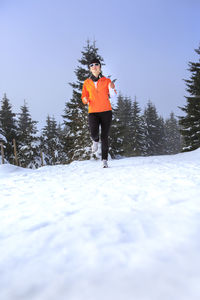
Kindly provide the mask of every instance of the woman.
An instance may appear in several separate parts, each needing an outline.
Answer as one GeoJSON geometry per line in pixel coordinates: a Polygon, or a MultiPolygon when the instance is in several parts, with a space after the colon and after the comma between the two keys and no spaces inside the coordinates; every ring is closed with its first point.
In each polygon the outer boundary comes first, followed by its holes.
{"type": "Polygon", "coordinates": [[[90,61],[89,67],[91,74],[89,78],[84,81],[82,92],[82,100],[84,104],[88,104],[89,122],[89,126],[91,137],[93,141],[92,150],[93,153],[98,150],[99,134],[99,124],[101,127],[101,144],[103,167],[106,168],[108,167],[107,161],[108,159],[108,138],[109,130],[111,125],[112,117],[112,109],[111,104],[109,98],[109,89],[114,89],[115,87],[114,83],[110,79],[103,76],[101,72],[101,65],[100,61],[96,58],[95,58],[90,61]]]}

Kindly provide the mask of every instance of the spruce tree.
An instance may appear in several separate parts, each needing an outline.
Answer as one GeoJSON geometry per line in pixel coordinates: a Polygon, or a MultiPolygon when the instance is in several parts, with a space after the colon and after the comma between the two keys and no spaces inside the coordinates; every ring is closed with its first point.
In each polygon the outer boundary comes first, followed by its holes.
{"type": "Polygon", "coordinates": [[[68,131],[66,126],[62,127],[60,123],[57,126],[57,131],[56,129],[58,141],[57,146],[58,156],[58,160],[60,164],[66,164],[68,160],[68,158],[66,152],[64,151],[65,143],[65,138],[67,135],[68,131]]]}
{"type": "Polygon", "coordinates": [[[132,113],[131,132],[131,136],[132,142],[131,140],[132,154],[134,156],[139,156],[144,154],[144,125],[143,120],[141,116],[141,110],[135,96],[135,99],[132,105],[132,113]]]}
{"type": "MultiPolygon", "coordinates": [[[[181,133],[183,137],[184,141],[184,145],[183,151],[189,151],[194,150],[200,147],[200,58],[198,62],[189,62],[189,70],[191,73],[191,79],[185,80],[187,88],[186,89],[190,95],[186,97],[186,105],[180,108],[186,115],[179,117],[179,122],[181,126],[181,133]]],[[[200,56],[200,45],[195,51],[200,56]]]]}
{"type": "Polygon", "coordinates": [[[1,102],[0,117],[0,125],[2,137],[3,135],[6,140],[6,142],[4,139],[4,154],[7,161],[11,163],[14,163],[14,158],[13,143],[13,139],[17,139],[17,134],[16,117],[15,119],[16,114],[12,112],[12,107],[9,100],[6,95],[5,93],[4,96],[1,102]]]}
{"type": "Polygon", "coordinates": [[[149,101],[146,108],[145,109],[143,117],[144,118],[145,146],[145,154],[148,155],[157,155],[162,154],[162,150],[163,138],[163,127],[162,120],[159,118],[155,105],[153,105],[151,101],[149,101]]]}
{"type": "Polygon", "coordinates": [[[111,155],[114,157],[127,156],[125,157],[143,155],[144,151],[144,129],[143,120],[140,114],[140,110],[138,102],[137,103],[136,98],[133,103],[129,97],[123,97],[121,93],[117,96],[117,103],[113,111],[113,121],[111,131],[111,155]]]}
{"type": "Polygon", "coordinates": [[[166,145],[166,154],[175,154],[180,152],[181,150],[181,139],[180,128],[177,120],[175,117],[173,112],[171,112],[170,116],[165,122],[165,127],[166,145]]]}
{"type": "Polygon", "coordinates": [[[87,112],[88,108],[82,102],[81,97],[83,82],[89,77],[90,73],[88,67],[90,60],[94,57],[98,58],[102,63],[103,61],[102,57],[98,53],[98,48],[96,47],[95,40],[92,45],[88,39],[87,43],[82,52],[82,57],[78,61],[80,65],[76,68],[75,73],[77,80],[75,83],[70,83],[71,87],[73,88],[72,97],[65,105],[64,116],[63,114],[64,124],[67,129],[67,134],[65,137],[65,151],[68,158],[68,162],[75,160],[83,160],[91,158],[91,141],[88,126],[88,114],[87,112]]]}
{"type": "Polygon", "coordinates": [[[131,108],[132,104],[131,103],[131,99],[127,97],[123,97],[120,93],[117,99],[117,104],[116,108],[114,112],[116,117],[117,123],[117,130],[115,134],[116,134],[117,132],[118,136],[117,140],[119,149],[121,155],[126,156],[131,156],[132,147],[131,146],[131,120],[132,122],[131,108]]]}
{"type": "Polygon", "coordinates": [[[133,119],[132,106],[132,102],[130,97],[126,97],[124,98],[124,102],[123,119],[122,119],[124,130],[124,140],[123,145],[124,153],[126,157],[131,157],[133,154],[133,119]]]}
{"type": "Polygon", "coordinates": [[[163,117],[160,116],[158,119],[159,138],[158,141],[157,149],[157,153],[158,155],[162,155],[166,154],[166,137],[165,126],[165,122],[163,118],[163,117]]]}
{"type": "Polygon", "coordinates": [[[122,114],[123,108],[123,104],[124,100],[122,95],[120,92],[117,98],[117,102],[113,109],[112,124],[110,131],[109,142],[110,147],[110,151],[109,152],[112,158],[119,158],[124,155],[123,142],[124,144],[124,126],[122,120],[121,120],[123,113],[122,114]]]}
{"type": "Polygon", "coordinates": [[[42,131],[41,142],[41,148],[43,152],[43,157],[46,165],[54,165],[63,162],[61,152],[62,154],[62,149],[60,135],[61,137],[62,129],[57,124],[54,117],[52,118],[48,115],[46,121],[46,126],[44,127],[42,131]]]}
{"type": "Polygon", "coordinates": [[[36,126],[37,122],[32,120],[31,116],[29,112],[29,109],[26,102],[24,102],[24,105],[20,107],[21,111],[19,114],[18,123],[18,138],[17,145],[19,162],[21,167],[35,168],[39,167],[41,164],[40,156],[39,151],[39,138],[37,135],[38,130],[36,126]]]}

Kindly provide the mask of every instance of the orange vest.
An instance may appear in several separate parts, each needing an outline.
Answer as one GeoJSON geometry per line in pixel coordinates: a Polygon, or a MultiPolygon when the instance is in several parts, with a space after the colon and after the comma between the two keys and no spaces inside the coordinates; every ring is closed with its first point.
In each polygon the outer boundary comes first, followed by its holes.
{"type": "Polygon", "coordinates": [[[95,84],[92,79],[86,79],[84,82],[82,92],[82,100],[85,105],[83,98],[86,97],[88,101],[89,106],[88,107],[88,112],[91,113],[99,112],[108,111],[112,110],[111,104],[109,98],[109,85],[111,82],[110,78],[102,77],[97,82],[97,86],[95,86],[95,84]]]}

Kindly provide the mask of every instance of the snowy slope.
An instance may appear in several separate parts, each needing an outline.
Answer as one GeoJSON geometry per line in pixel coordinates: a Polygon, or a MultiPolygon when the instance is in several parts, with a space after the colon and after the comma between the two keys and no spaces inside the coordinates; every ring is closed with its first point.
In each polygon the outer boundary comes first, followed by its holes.
{"type": "Polygon", "coordinates": [[[37,170],[30,170],[8,165],[0,165],[0,299],[7,300],[120,300],[200,300],[200,240],[199,236],[200,226],[200,149],[196,151],[172,156],[142,157],[110,161],[110,168],[102,170],[100,161],[75,162],[65,166],[44,167],[37,170]]]}

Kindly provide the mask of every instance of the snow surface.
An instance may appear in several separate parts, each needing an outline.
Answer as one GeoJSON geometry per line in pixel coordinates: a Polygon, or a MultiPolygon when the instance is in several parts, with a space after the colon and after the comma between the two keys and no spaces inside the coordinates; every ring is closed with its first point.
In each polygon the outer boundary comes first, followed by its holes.
{"type": "Polygon", "coordinates": [[[10,165],[0,165],[0,299],[5,300],[118,300],[200,300],[200,153],[200,149],[193,152],[169,156],[141,157],[109,161],[110,168],[102,169],[100,161],[92,161],[74,162],[70,165],[48,166],[35,170],[24,169],[10,165]]]}

